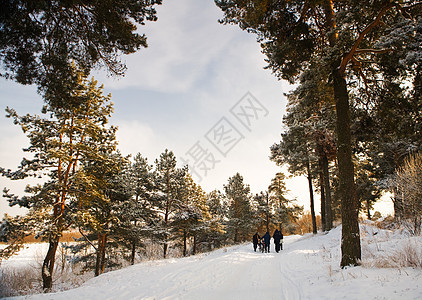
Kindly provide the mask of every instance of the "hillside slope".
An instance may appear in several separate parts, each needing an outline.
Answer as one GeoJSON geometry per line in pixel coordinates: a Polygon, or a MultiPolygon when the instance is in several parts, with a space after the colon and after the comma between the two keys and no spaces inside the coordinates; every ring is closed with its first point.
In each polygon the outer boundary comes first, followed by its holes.
{"type": "MultiPolygon", "coordinates": [[[[285,237],[283,250],[279,253],[265,253],[253,252],[251,243],[186,258],[145,262],[120,270],[104,274],[87,282],[79,288],[59,293],[28,296],[24,299],[208,299],[363,299],[422,299],[422,272],[420,268],[399,267],[389,268],[359,267],[339,269],[341,228],[339,227],[327,234],[309,235],[304,237],[294,236],[285,237]]],[[[421,238],[409,238],[402,234],[381,230],[373,226],[361,226],[364,261],[367,266],[382,261],[381,256],[399,252],[399,246],[413,244],[421,249],[421,238]]]]}

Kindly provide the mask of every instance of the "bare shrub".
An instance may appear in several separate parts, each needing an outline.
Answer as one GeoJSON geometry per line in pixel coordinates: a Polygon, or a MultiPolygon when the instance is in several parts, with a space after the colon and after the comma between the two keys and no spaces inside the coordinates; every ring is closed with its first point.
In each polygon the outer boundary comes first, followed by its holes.
{"type": "Polygon", "coordinates": [[[39,292],[43,292],[42,291],[41,277],[39,273],[35,268],[28,266],[24,267],[16,268],[4,268],[0,269],[0,297],[9,297],[14,296],[25,295],[39,292]]]}
{"type": "Polygon", "coordinates": [[[378,228],[383,229],[396,229],[398,226],[393,216],[389,215],[384,218],[375,221],[375,224],[378,228]]]}
{"type": "Polygon", "coordinates": [[[395,251],[394,254],[389,257],[393,264],[401,267],[405,267],[422,268],[422,248],[420,243],[409,241],[403,247],[403,248],[395,251]]]}
{"type": "MultiPolygon", "coordinates": [[[[29,294],[42,293],[43,291],[42,287],[41,268],[43,260],[43,253],[39,250],[34,252],[33,260],[24,266],[13,266],[13,265],[0,268],[0,298],[5,297],[29,295],[29,294]]],[[[56,254],[56,263],[54,271],[54,282],[52,292],[62,291],[77,287],[94,276],[92,272],[85,274],[81,274],[82,264],[73,264],[68,260],[69,256],[68,249],[60,244],[56,254]]]]}
{"type": "Polygon", "coordinates": [[[420,235],[422,226],[422,153],[416,153],[409,156],[409,158],[404,161],[403,166],[396,171],[396,175],[393,181],[393,185],[400,200],[396,205],[400,204],[399,209],[400,220],[405,228],[408,229],[411,234],[416,235],[420,235]]]}
{"type": "Polygon", "coordinates": [[[380,255],[378,253],[371,252],[368,248],[365,248],[367,259],[362,260],[362,266],[365,267],[388,268],[400,268],[407,267],[418,268],[422,269],[422,245],[420,241],[414,240],[409,240],[400,248],[396,250],[389,254],[384,255],[380,255]]]}
{"type": "Polygon", "coordinates": [[[381,218],[382,216],[380,212],[379,211],[375,211],[371,219],[371,220],[375,221],[381,218]]]}

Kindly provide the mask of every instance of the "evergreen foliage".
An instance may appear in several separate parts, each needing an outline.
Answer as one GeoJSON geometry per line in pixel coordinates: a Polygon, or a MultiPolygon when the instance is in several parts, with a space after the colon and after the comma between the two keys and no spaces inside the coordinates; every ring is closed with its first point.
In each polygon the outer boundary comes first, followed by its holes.
{"type": "MultiPolygon", "coordinates": [[[[42,267],[43,284],[45,289],[51,289],[56,249],[63,231],[71,227],[78,219],[82,203],[79,196],[82,191],[79,186],[90,187],[90,192],[100,194],[91,183],[91,175],[85,172],[82,165],[90,161],[103,166],[109,159],[108,155],[116,148],[115,137],[116,127],[106,125],[113,110],[110,96],[102,95],[102,87],[97,87],[97,82],[93,79],[89,81],[81,72],[74,70],[75,81],[73,85],[77,87],[72,93],[72,98],[80,105],[76,108],[70,109],[45,106],[42,111],[48,117],[33,116],[29,115],[19,116],[13,109],[7,108],[8,117],[12,118],[15,124],[19,125],[30,140],[30,146],[25,151],[33,154],[31,159],[24,158],[16,171],[1,169],[2,175],[14,180],[22,179],[31,176],[40,176],[46,179],[45,183],[27,187],[25,191],[31,195],[20,197],[10,194],[5,190],[4,196],[8,198],[11,206],[18,205],[29,210],[26,216],[12,218],[7,216],[5,222],[7,230],[2,230],[3,239],[8,239],[11,245],[7,249],[17,249],[22,242],[22,237],[34,232],[38,238],[48,242],[50,246],[42,267]],[[9,240],[9,236],[15,236],[14,240],[9,240]]],[[[2,250],[2,257],[10,255],[14,251],[2,250]]]]}
{"type": "Polygon", "coordinates": [[[126,249],[131,249],[130,258],[131,264],[134,264],[137,251],[138,248],[143,246],[145,238],[155,240],[155,232],[159,222],[159,217],[155,208],[154,199],[155,192],[152,165],[148,165],[148,160],[139,153],[137,153],[127,169],[123,179],[131,191],[131,197],[124,205],[121,209],[123,218],[119,229],[123,231],[121,235],[123,237],[122,241],[126,244],[126,249]]]}
{"type": "Polygon", "coordinates": [[[322,76],[320,70],[310,69],[302,74],[299,86],[292,92],[288,96],[287,114],[283,118],[283,123],[287,129],[281,135],[282,139],[279,144],[274,144],[271,148],[271,155],[270,159],[274,161],[279,165],[287,165],[290,172],[295,175],[306,175],[308,182],[310,198],[311,215],[313,222],[313,232],[317,233],[317,228],[314,203],[314,181],[319,177],[321,196],[321,213],[324,220],[323,225],[323,230],[328,230],[332,228],[331,205],[331,187],[329,177],[329,162],[335,158],[334,125],[334,112],[332,108],[332,98],[330,95],[331,89],[324,85],[321,79],[322,76]]]}
{"type": "Polygon", "coordinates": [[[303,213],[303,206],[299,206],[295,204],[295,200],[289,200],[286,196],[288,191],[285,182],[286,178],[283,173],[279,172],[275,176],[271,181],[271,183],[268,189],[269,191],[269,201],[274,212],[273,224],[278,225],[280,231],[284,230],[285,232],[292,233],[296,231],[296,223],[298,219],[303,213]]]}
{"type": "Polygon", "coordinates": [[[243,178],[238,172],[234,176],[229,178],[228,183],[224,186],[225,194],[229,201],[229,218],[227,224],[227,233],[234,243],[238,243],[249,240],[253,227],[252,219],[250,187],[243,182],[243,178]]]}
{"type": "Polygon", "coordinates": [[[258,233],[259,231],[263,232],[270,231],[270,223],[271,225],[273,220],[274,214],[271,206],[270,204],[268,191],[264,192],[261,191],[260,193],[255,195],[253,199],[255,203],[256,207],[255,212],[254,210],[255,220],[258,233]]]}
{"type": "Polygon", "coordinates": [[[181,240],[181,244],[183,249],[183,256],[187,256],[188,239],[192,238],[193,240],[192,254],[195,254],[199,243],[206,242],[207,224],[210,218],[206,201],[206,195],[202,188],[194,182],[190,174],[186,173],[183,180],[183,184],[179,192],[179,203],[178,208],[173,217],[171,224],[173,235],[172,239],[177,240],[177,239],[181,240]]]}
{"type": "Polygon", "coordinates": [[[160,217],[160,229],[158,233],[163,245],[163,257],[166,258],[168,251],[171,227],[170,228],[171,219],[181,204],[181,197],[183,192],[184,178],[188,168],[181,169],[176,167],[177,162],[174,153],[166,149],[155,162],[154,178],[155,182],[155,188],[156,192],[155,197],[156,208],[160,217]]]}
{"type": "MultiPolygon", "coordinates": [[[[130,200],[131,194],[125,183],[119,175],[125,163],[123,158],[118,154],[108,153],[107,160],[101,161],[96,160],[83,162],[83,171],[89,179],[83,184],[79,186],[79,190],[83,192],[78,197],[81,203],[79,211],[79,216],[75,225],[81,233],[88,231],[89,235],[96,238],[90,240],[86,233],[83,235],[87,242],[86,246],[93,246],[95,250],[95,276],[102,274],[106,266],[110,264],[110,257],[107,257],[107,249],[110,243],[115,242],[114,249],[118,249],[118,236],[121,226],[121,220],[126,217],[121,210],[122,205],[130,200]],[[96,245],[93,244],[95,239],[96,245]]],[[[93,256],[90,252],[87,256],[93,256]]]]}
{"type": "Polygon", "coordinates": [[[4,71],[1,76],[13,79],[22,84],[36,84],[47,102],[51,105],[57,107],[72,104],[72,89],[67,85],[73,76],[72,65],[76,64],[87,76],[95,66],[104,65],[112,74],[123,75],[126,67],[118,58],[123,54],[130,54],[142,47],[147,47],[146,36],[137,32],[137,25],[144,25],[148,21],[157,21],[155,6],[161,4],[162,0],[86,1],[68,1],[64,0],[44,1],[21,0],[17,1],[2,0],[1,4],[0,21],[0,58],[4,71]]]}
{"type": "Polygon", "coordinates": [[[214,190],[207,194],[207,198],[206,200],[209,211],[210,216],[210,220],[208,222],[208,226],[209,230],[208,234],[207,239],[209,243],[209,249],[218,248],[227,243],[228,242],[225,229],[227,224],[228,216],[228,206],[229,208],[228,200],[223,193],[218,190],[214,190]]]}

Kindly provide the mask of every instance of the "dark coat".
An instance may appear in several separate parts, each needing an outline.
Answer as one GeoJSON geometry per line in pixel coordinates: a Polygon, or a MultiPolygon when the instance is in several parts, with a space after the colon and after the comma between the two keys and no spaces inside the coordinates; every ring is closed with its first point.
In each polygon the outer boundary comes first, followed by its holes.
{"type": "Polygon", "coordinates": [[[257,232],[253,237],[253,244],[258,244],[260,237],[257,232]]]}
{"type": "Polygon", "coordinates": [[[283,237],[282,233],[276,229],[273,235],[274,242],[275,244],[279,244],[280,242],[280,241],[283,237]]]}
{"type": "Polygon", "coordinates": [[[268,231],[267,231],[263,237],[262,237],[264,241],[265,244],[269,245],[270,243],[271,236],[270,235],[268,231]]]}

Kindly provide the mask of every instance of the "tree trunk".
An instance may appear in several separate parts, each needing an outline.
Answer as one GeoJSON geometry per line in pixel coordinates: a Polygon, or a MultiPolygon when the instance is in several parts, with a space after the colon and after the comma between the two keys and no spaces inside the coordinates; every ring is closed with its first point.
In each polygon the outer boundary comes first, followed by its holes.
{"type": "MultiPolygon", "coordinates": [[[[342,254],[341,267],[352,265],[358,265],[361,258],[361,253],[360,236],[358,218],[358,209],[356,193],[354,181],[354,168],[352,158],[351,133],[350,127],[351,123],[349,104],[349,100],[345,75],[340,71],[341,61],[341,54],[332,64],[332,74],[336,112],[337,150],[337,154],[339,177],[339,193],[341,201],[342,233],[342,239],[341,250],[342,254]]],[[[328,37],[330,46],[334,48],[337,46],[338,36],[333,5],[333,0],[327,0],[323,2],[324,13],[326,18],[325,24],[329,35],[328,37]]]]}
{"type": "Polygon", "coordinates": [[[317,232],[317,228],[315,212],[314,203],[313,187],[312,184],[312,177],[310,167],[310,163],[308,158],[307,163],[307,173],[309,189],[310,197],[310,202],[311,216],[312,220],[313,234],[316,234],[317,232]]]}
{"type": "Polygon", "coordinates": [[[168,245],[166,241],[163,246],[163,258],[166,258],[167,255],[168,245]]]}
{"type": "Polygon", "coordinates": [[[394,215],[395,221],[400,224],[403,218],[404,214],[403,198],[400,194],[399,196],[399,192],[397,188],[394,188],[393,191],[393,197],[394,215]]]}
{"type": "Polygon", "coordinates": [[[331,189],[330,185],[329,172],[328,159],[326,155],[324,155],[322,159],[323,173],[324,178],[325,202],[325,228],[327,231],[331,230],[333,226],[332,219],[332,208],[331,189]]]}
{"type": "MultiPolygon", "coordinates": [[[[135,240],[132,241],[131,258],[131,265],[135,265],[134,264],[136,253],[136,251],[137,241],[135,240]]],[[[133,224],[136,228],[137,223],[136,219],[135,221],[134,219],[134,224],[133,224]]],[[[138,203],[138,195],[136,195],[136,203],[138,203]]]]}
{"type": "Polygon", "coordinates": [[[43,288],[45,292],[49,292],[51,290],[52,286],[52,280],[54,268],[55,260],[55,256],[59,241],[58,238],[55,239],[49,242],[49,248],[47,252],[46,256],[43,262],[42,268],[42,272],[43,288]]]}
{"type": "Polygon", "coordinates": [[[136,241],[133,241],[132,244],[131,259],[131,265],[134,265],[135,258],[136,252],[136,241]]]}
{"type": "MultiPolygon", "coordinates": [[[[266,228],[269,233],[270,216],[270,212],[268,211],[266,215],[266,228]]],[[[267,191],[266,196],[266,200],[267,208],[269,208],[269,195],[267,191]]]]}
{"type": "Polygon", "coordinates": [[[341,249],[342,253],[341,266],[358,265],[361,258],[361,253],[360,236],[358,218],[358,206],[354,181],[354,168],[352,158],[351,135],[350,126],[351,122],[350,118],[349,101],[346,82],[343,76],[336,67],[333,72],[334,86],[334,96],[336,104],[337,147],[337,154],[339,174],[339,193],[341,200],[342,234],[342,240],[341,249]]]}
{"type": "Polygon", "coordinates": [[[319,162],[320,170],[319,175],[319,179],[321,194],[321,221],[322,231],[325,232],[326,230],[326,215],[325,208],[326,204],[325,203],[326,199],[325,196],[324,179],[322,163],[322,159],[320,157],[319,162]]]}
{"type": "Polygon", "coordinates": [[[187,253],[187,235],[186,230],[183,230],[183,256],[186,257],[187,253]]]}
{"type": "Polygon", "coordinates": [[[100,258],[101,258],[100,253],[100,247],[101,249],[100,243],[101,245],[100,239],[100,235],[98,235],[98,244],[96,254],[96,259],[95,272],[95,276],[99,276],[100,272],[100,263],[101,265],[100,258]]]}
{"type": "Polygon", "coordinates": [[[240,216],[239,205],[239,201],[236,196],[233,200],[234,202],[235,221],[235,225],[234,240],[234,244],[236,244],[239,242],[239,238],[240,216]]]}
{"type": "Polygon", "coordinates": [[[104,233],[100,233],[102,234],[98,234],[98,244],[96,256],[95,276],[98,276],[104,272],[105,266],[105,259],[106,239],[106,234],[104,233]]]}
{"type": "Polygon", "coordinates": [[[237,244],[238,242],[238,234],[239,236],[238,231],[238,225],[236,224],[235,232],[234,237],[234,244],[237,244]]]}
{"type": "Polygon", "coordinates": [[[100,274],[104,273],[105,267],[105,260],[106,250],[107,240],[107,236],[108,235],[104,234],[103,243],[103,247],[101,255],[101,259],[100,272],[101,272],[100,274]]]}
{"type": "Polygon", "coordinates": [[[370,203],[369,199],[367,200],[366,201],[367,216],[368,220],[371,220],[372,217],[370,211],[370,203]]]}
{"type": "Polygon", "coordinates": [[[415,212],[414,221],[414,233],[417,237],[418,236],[421,234],[421,217],[416,213],[418,212],[415,212]]]}
{"type": "Polygon", "coordinates": [[[166,199],[165,212],[164,220],[165,230],[164,242],[163,249],[163,258],[165,259],[167,255],[168,245],[168,226],[170,211],[171,207],[170,188],[170,180],[168,172],[166,175],[166,184],[167,188],[166,189],[167,195],[166,199]]]}
{"type": "Polygon", "coordinates": [[[195,255],[196,253],[197,246],[197,242],[196,233],[193,237],[193,247],[192,254],[195,255]]]}

